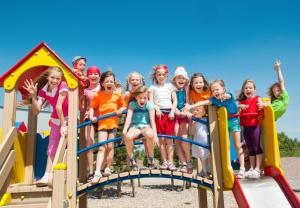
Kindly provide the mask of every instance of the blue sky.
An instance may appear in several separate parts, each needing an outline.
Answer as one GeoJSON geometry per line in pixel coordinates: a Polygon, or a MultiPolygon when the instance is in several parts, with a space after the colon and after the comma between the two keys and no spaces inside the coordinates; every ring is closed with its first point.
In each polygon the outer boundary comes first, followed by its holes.
{"type": "MultiPolygon", "coordinates": [[[[0,36],[0,71],[1,75],[10,68],[40,42],[45,41],[69,66],[74,55],[82,55],[88,57],[88,65],[97,65],[103,71],[111,67],[123,84],[129,71],[138,70],[147,78],[150,85],[149,78],[152,66],[159,63],[164,63],[169,66],[172,75],[176,66],[181,65],[185,66],[190,76],[193,72],[202,72],[208,80],[219,78],[224,79],[229,91],[239,90],[244,79],[251,78],[255,80],[257,87],[257,94],[265,98],[267,89],[276,79],[272,63],[277,59],[281,59],[283,72],[290,97],[290,105],[285,115],[277,122],[278,130],[286,132],[289,136],[300,138],[299,118],[300,114],[299,101],[300,89],[297,84],[299,77],[300,37],[300,1],[257,1],[204,1],[196,0],[184,1],[180,0],[164,1],[160,0],[142,1],[135,0],[121,1],[58,1],[54,0],[46,2],[34,1],[20,1],[13,0],[1,2],[0,10],[1,31],[0,36]]],[[[0,104],[3,104],[3,96],[0,96],[0,104]]],[[[3,95],[3,88],[0,92],[3,95]]]]}

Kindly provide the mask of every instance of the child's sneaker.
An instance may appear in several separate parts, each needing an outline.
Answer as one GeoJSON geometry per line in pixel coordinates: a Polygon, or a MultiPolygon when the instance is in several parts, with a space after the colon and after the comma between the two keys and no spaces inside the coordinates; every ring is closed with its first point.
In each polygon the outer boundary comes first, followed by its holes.
{"type": "Polygon", "coordinates": [[[169,162],[168,164],[168,168],[170,171],[174,171],[178,169],[176,167],[173,163],[169,162]]]}
{"type": "Polygon", "coordinates": [[[239,173],[238,171],[237,178],[240,179],[244,179],[245,177],[245,168],[240,168],[239,173]]]}
{"type": "Polygon", "coordinates": [[[249,176],[249,178],[254,179],[258,179],[262,176],[259,174],[261,174],[259,169],[255,169],[251,172],[253,173],[249,176]]]}
{"type": "Polygon", "coordinates": [[[91,183],[93,184],[97,184],[102,176],[100,172],[101,171],[96,171],[93,178],[92,177],[91,183]]]}
{"type": "Polygon", "coordinates": [[[255,169],[251,168],[245,173],[245,178],[251,178],[249,177],[253,174],[252,173],[254,170],[255,169]]]}
{"type": "Polygon", "coordinates": [[[106,167],[103,173],[103,176],[107,176],[106,177],[111,175],[111,169],[108,167],[106,167]]]}
{"type": "Polygon", "coordinates": [[[36,182],[36,186],[41,187],[48,186],[49,177],[49,173],[45,173],[45,174],[41,179],[36,182]]]}
{"type": "Polygon", "coordinates": [[[168,168],[168,162],[166,161],[164,162],[163,163],[160,167],[161,170],[167,170],[168,168]]]}
{"type": "Polygon", "coordinates": [[[149,170],[151,170],[155,168],[154,162],[154,158],[152,157],[148,157],[148,160],[147,165],[149,170]]]}
{"type": "Polygon", "coordinates": [[[187,164],[185,163],[183,163],[179,166],[178,171],[183,173],[187,173],[187,164]]]}
{"type": "Polygon", "coordinates": [[[129,158],[129,160],[131,164],[130,168],[131,168],[132,171],[138,171],[138,169],[139,169],[134,157],[130,157],[132,158],[129,158]]]}
{"type": "Polygon", "coordinates": [[[187,163],[187,173],[192,174],[193,172],[193,168],[192,163],[193,162],[189,161],[187,163]]]}

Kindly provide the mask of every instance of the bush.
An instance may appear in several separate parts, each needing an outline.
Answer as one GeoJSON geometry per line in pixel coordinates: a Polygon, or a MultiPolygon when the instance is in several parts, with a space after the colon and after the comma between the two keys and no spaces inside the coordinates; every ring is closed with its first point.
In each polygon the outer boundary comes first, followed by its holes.
{"type": "Polygon", "coordinates": [[[279,132],[278,135],[279,146],[281,157],[291,157],[293,156],[300,157],[300,141],[295,138],[293,139],[288,137],[284,132],[279,132]]]}

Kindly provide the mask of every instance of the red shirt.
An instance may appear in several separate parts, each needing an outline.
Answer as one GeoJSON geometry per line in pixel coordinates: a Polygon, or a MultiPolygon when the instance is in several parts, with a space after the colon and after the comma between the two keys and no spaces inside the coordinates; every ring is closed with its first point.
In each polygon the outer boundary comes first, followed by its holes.
{"type": "Polygon", "coordinates": [[[258,115],[253,115],[243,116],[243,114],[250,113],[259,113],[258,107],[257,105],[259,97],[260,96],[258,96],[253,97],[253,98],[240,101],[240,104],[244,104],[249,106],[248,107],[240,112],[241,117],[240,118],[240,125],[243,126],[255,126],[259,124],[258,115]]]}

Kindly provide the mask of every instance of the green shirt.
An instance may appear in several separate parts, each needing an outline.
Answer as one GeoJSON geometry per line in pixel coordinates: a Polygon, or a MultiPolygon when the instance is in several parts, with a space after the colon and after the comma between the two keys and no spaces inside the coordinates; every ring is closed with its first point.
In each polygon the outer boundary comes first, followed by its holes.
{"type": "Polygon", "coordinates": [[[286,90],[283,90],[280,95],[278,99],[274,100],[271,105],[273,109],[275,116],[275,121],[282,116],[285,112],[287,108],[289,100],[289,98],[288,94],[286,90]]]}

